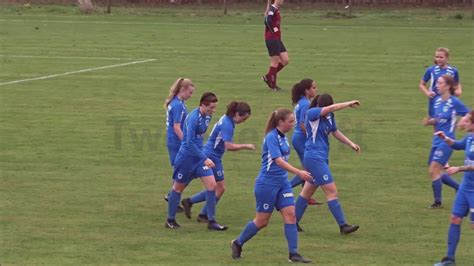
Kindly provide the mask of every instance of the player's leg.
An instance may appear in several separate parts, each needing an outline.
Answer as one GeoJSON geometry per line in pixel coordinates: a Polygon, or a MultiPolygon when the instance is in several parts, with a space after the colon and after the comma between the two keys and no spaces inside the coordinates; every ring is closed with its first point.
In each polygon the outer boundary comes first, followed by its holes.
{"type": "Polygon", "coordinates": [[[181,178],[181,180],[177,180],[175,179],[170,195],[168,199],[168,213],[167,220],[165,226],[166,227],[170,229],[176,229],[180,227],[180,226],[176,221],[176,214],[181,195],[184,190],[189,182],[183,182],[181,178]]]}
{"type": "Polygon", "coordinates": [[[308,203],[315,191],[317,190],[318,186],[314,184],[311,182],[305,182],[305,183],[301,192],[295,204],[295,209],[296,209],[295,213],[299,231],[304,231],[299,226],[299,222],[300,222],[305,212],[308,205],[308,203]]]}
{"type": "Polygon", "coordinates": [[[201,177],[201,180],[207,191],[206,196],[207,215],[208,219],[208,229],[213,230],[220,231],[224,231],[228,229],[228,227],[220,224],[217,222],[215,216],[216,210],[215,205],[216,207],[216,182],[211,170],[211,175],[201,177]]]}
{"type": "Polygon", "coordinates": [[[432,149],[430,155],[429,174],[431,178],[434,199],[434,203],[427,207],[433,209],[442,208],[442,177],[444,166],[448,161],[452,153],[452,149],[446,145],[441,145],[432,149]]]}
{"type": "Polygon", "coordinates": [[[291,205],[290,206],[284,207],[279,211],[281,212],[284,224],[284,231],[287,242],[289,254],[289,262],[310,263],[311,261],[306,259],[298,253],[298,233],[296,223],[295,206],[291,205]]]}
{"type": "MultiPolygon", "coordinates": [[[[225,191],[225,182],[223,179],[219,181],[216,180],[216,207],[217,205],[217,204],[223,195],[225,191]]],[[[197,219],[198,222],[207,222],[207,203],[202,209],[197,219]]]]}

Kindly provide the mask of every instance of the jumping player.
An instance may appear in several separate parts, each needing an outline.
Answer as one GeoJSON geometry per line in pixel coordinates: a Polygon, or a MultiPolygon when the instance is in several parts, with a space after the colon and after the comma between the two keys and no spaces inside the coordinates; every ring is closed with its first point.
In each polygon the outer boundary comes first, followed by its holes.
{"type": "Polygon", "coordinates": [[[434,117],[434,103],[437,95],[439,96],[438,86],[437,84],[438,78],[444,75],[448,75],[453,77],[456,84],[454,95],[459,97],[462,92],[462,87],[459,81],[459,76],[458,71],[455,67],[448,64],[449,56],[449,49],[442,47],[436,49],[435,54],[434,63],[435,65],[428,67],[419,84],[419,89],[429,98],[428,107],[428,113],[429,117],[434,117]],[[427,81],[432,81],[428,89],[427,85],[427,81]]]}
{"type": "Polygon", "coordinates": [[[206,92],[201,97],[199,107],[193,110],[187,117],[185,121],[183,131],[184,131],[183,138],[180,148],[174,162],[174,171],[173,175],[174,183],[169,197],[168,208],[168,216],[165,224],[165,228],[176,229],[180,227],[175,218],[176,212],[182,193],[188,184],[195,178],[201,178],[201,181],[206,189],[206,201],[208,209],[208,228],[212,230],[222,231],[228,228],[216,222],[215,217],[215,195],[216,183],[211,168],[215,167],[214,162],[206,156],[202,150],[203,142],[203,136],[207,130],[212,115],[216,109],[218,100],[215,94],[211,92],[206,92]]]}
{"type": "Polygon", "coordinates": [[[332,176],[329,166],[328,160],[329,156],[329,134],[332,134],[339,141],[349,146],[356,152],[360,152],[360,147],[349,139],[341,132],[337,128],[333,112],[335,112],[349,107],[356,108],[361,104],[356,100],[334,104],[333,99],[329,94],[324,94],[312,101],[306,116],[306,120],[305,124],[307,132],[307,138],[303,164],[305,168],[311,173],[312,179],[306,182],[296,202],[296,215],[299,231],[303,231],[299,224],[308,204],[308,200],[314,193],[318,187],[321,187],[326,197],[328,206],[332,214],[339,226],[341,234],[349,234],[358,230],[359,225],[347,225],[342,208],[339,202],[337,188],[332,176]]]}
{"type": "MultiPolygon", "coordinates": [[[[245,102],[240,102],[232,101],[227,107],[227,111],[214,126],[203,152],[214,162],[215,166],[212,170],[213,170],[216,183],[216,204],[222,196],[225,191],[224,170],[222,162],[222,158],[225,151],[236,151],[245,149],[250,150],[255,150],[255,144],[241,144],[233,143],[234,130],[235,125],[246,121],[251,116],[251,107],[245,102]]],[[[189,198],[183,199],[181,203],[183,204],[185,215],[190,219],[191,217],[191,208],[193,204],[200,202],[205,201],[207,192],[204,190],[189,198]]],[[[198,222],[208,222],[207,213],[207,204],[202,209],[197,219],[198,222]]]]}
{"type": "MultiPolygon", "coordinates": [[[[455,89],[455,81],[453,77],[447,75],[443,75],[437,79],[437,84],[439,96],[436,97],[433,107],[433,118],[426,118],[424,122],[425,125],[434,125],[436,131],[442,131],[447,136],[451,138],[455,138],[455,130],[456,116],[465,116],[469,111],[468,109],[457,97],[453,96],[455,89]]],[[[428,207],[432,209],[442,208],[442,185],[443,183],[457,190],[459,186],[457,182],[451,178],[449,174],[443,172],[443,168],[449,160],[453,151],[450,147],[439,138],[435,136],[433,138],[431,151],[428,159],[429,169],[429,173],[431,177],[434,200],[434,202],[428,207]]]]}
{"type": "Polygon", "coordinates": [[[262,166],[259,174],[256,179],[254,191],[256,199],[256,216],[253,221],[249,221],[237,239],[231,241],[232,259],[239,259],[241,256],[242,246],[267,225],[275,208],[281,212],[284,223],[284,230],[288,245],[290,262],[298,262],[307,263],[311,262],[298,254],[298,234],[296,224],[294,201],[292,190],[288,180],[288,171],[298,175],[305,180],[311,180],[311,175],[307,171],[301,170],[294,167],[288,163],[290,153],[290,149],[287,138],[284,134],[291,130],[295,123],[295,119],[291,110],[285,109],[276,109],[271,115],[267,123],[264,141],[262,147],[262,166]]]}
{"type": "Polygon", "coordinates": [[[471,228],[474,229],[474,111],[472,111],[460,121],[465,123],[461,123],[460,127],[465,129],[468,133],[460,142],[450,138],[442,131],[435,132],[435,134],[452,148],[456,150],[465,150],[465,157],[464,166],[455,167],[451,167],[447,170],[449,174],[454,174],[463,171],[464,175],[458,191],[455,198],[452,209],[451,222],[448,233],[447,250],[447,255],[438,263],[434,266],[440,266],[455,265],[455,253],[460,237],[461,224],[464,216],[467,216],[470,211],[471,228]]]}
{"type": "Polygon", "coordinates": [[[276,91],[281,90],[281,88],[277,86],[277,73],[283,69],[289,62],[288,54],[284,45],[281,39],[281,30],[280,21],[281,23],[280,8],[285,0],[268,0],[264,23],[265,23],[265,40],[268,51],[270,58],[270,65],[267,75],[262,76],[262,80],[266,83],[271,90],[276,91]],[[270,6],[270,1],[272,3],[270,6]]]}

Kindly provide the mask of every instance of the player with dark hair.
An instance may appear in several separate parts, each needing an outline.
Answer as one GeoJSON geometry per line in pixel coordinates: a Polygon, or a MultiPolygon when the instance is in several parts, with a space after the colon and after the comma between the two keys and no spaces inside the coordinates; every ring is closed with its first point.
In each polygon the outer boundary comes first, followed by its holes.
{"type": "Polygon", "coordinates": [[[326,197],[329,209],[339,226],[341,234],[349,234],[358,230],[359,226],[347,224],[344,215],[342,208],[339,202],[337,188],[329,168],[329,134],[332,134],[338,141],[349,146],[356,152],[360,152],[360,147],[349,139],[341,132],[337,128],[335,118],[333,112],[341,110],[350,107],[354,108],[360,105],[359,101],[355,100],[342,103],[338,103],[334,104],[333,99],[330,94],[324,94],[312,101],[306,116],[306,120],[305,124],[307,132],[307,138],[304,155],[304,167],[312,174],[312,179],[306,182],[296,202],[296,215],[299,231],[303,231],[299,224],[308,204],[308,200],[314,193],[318,187],[321,187],[326,197]]]}
{"type": "Polygon", "coordinates": [[[174,183],[169,197],[168,206],[168,216],[165,224],[165,228],[176,229],[180,227],[175,218],[176,212],[182,193],[188,184],[195,178],[200,178],[206,190],[206,200],[208,211],[208,228],[212,230],[222,231],[228,228],[219,224],[215,219],[215,195],[216,184],[212,170],[215,166],[214,162],[206,156],[202,150],[203,146],[203,136],[207,130],[212,115],[216,109],[218,100],[215,94],[211,92],[206,92],[201,97],[199,107],[190,112],[185,121],[183,131],[184,131],[183,138],[180,148],[174,162],[174,171],[173,175],[174,183]]]}
{"type": "Polygon", "coordinates": [[[454,174],[458,172],[464,172],[463,180],[461,183],[455,198],[452,209],[451,222],[448,233],[447,250],[447,255],[438,263],[434,266],[440,266],[455,265],[455,252],[460,239],[461,224],[464,217],[470,213],[471,227],[474,230],[474,111],[469,111],[471,112],[460,121],[459,126],[467,131],[468,133],[462,140],[458,141],[450,138],[442,131],[435,132],[436,135],[452,148],[456,150],[464,150],[465,154],[464,166],[452,167],[448,168],[447,172],[450,174],[454,174]]]}
{"type": "Polygon", "coordinates": [[[462,87],[459,80],[459,75],[458,71],[455,67],[448,64],[449,56],[449,48],[440,47],[436,49],[435,54],[434,65],[429,67],[425,72],[419,84],[419,89],[429,98],[428,107],[428,113],[430,117],[434,117],[434,104],[436,97],[440,95],[438,90],[438,86],[437,82],[439,77],[446,75],[453,77],[455,82],[455,88],[454,95],[460,96],[462,92],[462,87]],[[427,85],[427,81],[432,81],[428,89],[427,85]]]}
{"type": "Polygon", "coordinates": [[[277,73],[283,69],[289,62],[288,53],[281,39],[281,24],[280,8],[283,4],[284,0],[268,0],[264,23],[265,23],[265,39],[266,45],[270,58],[270,66],[268,71],[266,75],[262,76],[262,80],[266,83],[271,90],[276,91],[281,90],[281,88],[277,86],[277,73]],[[272,3],[270,6],[270,1],[272,3]]]}
{"type": "MultiPolygon", "coordinates": [[[[434,125],[436,131],[442,131],[447,136],[451,138],[455,138],[455,130],[456,116],[465,116],[470,110],[456,97],[452,95],[455,93],[455,81],[453,77],[447,75],[443,75],[437,79],[437,84],[439,96],[436,97],[433,107],[433,116],[424,120],[424,124],[428,126],[434,125]]],[[[429,172],[432,182],[432,186],[434,202],[428,207],[432,209],[442,208],[442,185],[443,183],[458,191],[459,184],[448,174],[443,172],[444,167],[448,162],[453,151],[451,147],[445,143],[439,138],[434,135],[432,142],[432,147],[428,158],[429,172]]]]}
{"type": "Polygon", "coordinates": [[[249,221],[237,239],[231,241],[232,259],[239,259],[241,256],[242,246],[267,225],[275,208],[281,212],[284,223],[284,230],[288,245],[290,262],[298,262],[307,263],[311,262],[298,254],[298,234],[296,224],[294,201],[292,189],[288,180],[288,171],[298,175],[305,180],[311,180],[311,175],[306,171],[298,169],[288,163],[290,152],[289,144],[285,133],[289,132],[294,125],[295,119],[291,110],[285,109],[276,109],[271,115],[267,123],[264,141],[262,147],[262,166],[258,177],[256,178],[254,191],[256,200],[256,217],[251,221],[249,221]]]}
{"type": "MultiPolygon", "coordinates": [[[[215,164],[213,171],[216,183],[216,204],[222,196],[225,191],[224,170],[222,162],[222,158],[225,151],[236,151],[245,149],[250,150],[255,150],[255,144],[238,144],[233,142],[235,125],[246,121],[251,116],[251,109],[248,103],[232,101],[227,107],[227,112],[219,120],[215,125],[204,148],[204,152],[215,164]]],[[[193,204],[205,201],[207,193],[205,189],[190,198],[183,199],[181,202],[184,208],[185,215],[190,219],[191,217],[191,208],[193,204]]],[[[198,222],[208,222],[207,212],[207,203],[202,209],[197,219],[198,222]]]]}

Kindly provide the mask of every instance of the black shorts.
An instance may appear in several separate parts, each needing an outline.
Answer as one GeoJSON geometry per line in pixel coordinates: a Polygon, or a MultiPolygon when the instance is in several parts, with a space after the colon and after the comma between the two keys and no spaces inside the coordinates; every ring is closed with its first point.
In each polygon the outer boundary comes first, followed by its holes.
{"type": "Polygon", "coordinates": [[[280,40],[266,40],[266,45],[268,50],[269,56],[279,56],[281,52],[282,53],[287,51],[282,41],[280,40]]]}

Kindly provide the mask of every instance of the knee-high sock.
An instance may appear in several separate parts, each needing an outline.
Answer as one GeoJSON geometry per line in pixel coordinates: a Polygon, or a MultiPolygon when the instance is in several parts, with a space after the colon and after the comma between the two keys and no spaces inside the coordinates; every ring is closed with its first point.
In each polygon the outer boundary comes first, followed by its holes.
{"type": "Polygon", "coordinates": [[[458,191],[459,185],[451,176],[446,173],[444,173],[441,177],[441,182],[458,191]]]}
{"type": "Polygon", "coordinates": [[[285,224],[284,227],[285,236],[287,240],[288,247],[289,253],[297,253],[298,239],[298,234],[296,224],[285,224]]]}
{"type": "Polygon", "coordinates": [[[206,200],[206,196],[207,192],[206,190],[203,190],[199,192],[192,196],[190,199],[193,204],[195,203],[202,202],[206,200]]]}
{"type": "Polygon", "coordinates": [[[214,190],[210,191],[211,190],[207,190],[206,195],[206,203],[208,214],[207,212],[208,220],[210,221],[214,221],[215,219],[216,196],[214,190]]]}
{"type": "Polygon", "coordinates": [[[277,74],[278,71],[276,70],[279,68],[275,67],[271,67],[270,65],[268,73],[266,75],[270,82],[271,87],[272,87],[276,86],[277,74]]]}
{"type": "MultiPolygon", "coordinates": [[[[208,211],[207,213],[207,202],[203,207],[200,213],[200,215],[207,215],[208,211]]],[[[215,204],[217,208],[217,204],[220,198],[216,197],[216,202],[215,204]]]]}
{"type": "Polygon", "coordinates": [[[290,181],[290,183],[292,188],[303,183],[305,181],[298,176],[296,174],[290,181]]]}
{"type": "Polygon", "coordinates": [[[432,181],[432,184],[433,194],[435,202],[437,202],[441,203],[442,201],[442,183],[441,178],[437,178],[439,179],[432,181]]]}
{"type": "Polygon", "coordinates": [[[177,208],[181,198],[181,193],[171,190],[170,195],[168,199],[168,219],[170,220],[174,220],[176,215],[177,208]]]}
{"type": "Polygon", "coordinates": [[[276,71],[277,73],[282,70],[282,69],[286,66],[280,63],[279,64],[277,67],[276,71]]]}
{"type": "Polygon", "coordinates": [[[458,225],[451,223],[449,228],[448,235],[447,258],[448,257],[454,259],[457,246],[460,239],[460,225],[458,225]]]}
{"type": "Polygon", "coordinates": [[[249,221],[246,225],[241,233],[237,239],[238,243],[242,246],[246,242],[256,235],[260,229],[258,228],[257,227],[253,221],[249,221]]]}
{"type": "Polygon", "coordinates": [[[328,201],[328,206],[333,216],[337,222],[339,226],[346,224],[346,222],[342,208],[338,200],[339,199],[333,199],[335,200],[328,201]]]}
{"type": "Polygon", "coordinates": [[[307,199],[304,198],[300,195],[297,200],[295,206],[295,210],[297,222],[299,222],[304,214],[305,211],[308,205],[307,199]]]}

